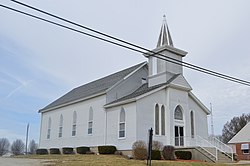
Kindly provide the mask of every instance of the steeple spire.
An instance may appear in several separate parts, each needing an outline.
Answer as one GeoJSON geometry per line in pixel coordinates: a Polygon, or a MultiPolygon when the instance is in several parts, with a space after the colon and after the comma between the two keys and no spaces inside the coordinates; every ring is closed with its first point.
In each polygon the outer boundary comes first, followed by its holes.
{"type": "Polygon", "coordinates": [[[163,25],[162,23],[160,34],[158,39],[157,46],[158,47],[165,45],[168,45],[174,47],[173,43],[169,30],[166,19],[166,17],[164,14],[163,19],[163,25]]]}

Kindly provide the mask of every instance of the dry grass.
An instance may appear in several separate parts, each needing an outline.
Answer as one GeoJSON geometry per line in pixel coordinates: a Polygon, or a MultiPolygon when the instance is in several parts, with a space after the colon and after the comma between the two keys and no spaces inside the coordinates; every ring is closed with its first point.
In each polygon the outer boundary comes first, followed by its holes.
{"type": "MultiPolygon", "coordinates": [[[[43,159],[42,163],[47,166],[144,166],[146,165],[146,161],[127,159],[121,156],[111,155],[30,155],[32,156],[27,156],[28,158],[35,159],[43,159]]],[[[188,162],[178,161],[166,161],[163,160],[159,161],[152,161],[152,165],[155,166],[166,166],[164,165],[173,166],[225,166],[225,164],[217,164],[202,162],[194,162],[186,161],[188,162]]]]}

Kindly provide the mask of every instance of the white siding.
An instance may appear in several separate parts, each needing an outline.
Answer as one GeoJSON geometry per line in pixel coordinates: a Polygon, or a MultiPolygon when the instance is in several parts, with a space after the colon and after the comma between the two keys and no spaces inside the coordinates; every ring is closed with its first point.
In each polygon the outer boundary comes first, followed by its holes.
{"type": "Polygon", "coordinates": [[[137,134],[136,136],[137,140],[143,140],[147,142],[148,140],[148,131],[151,127],[154,131],[154,122],[155,104],[158,103],[160,109],[163,104],[165,107],[165,121],[166,119],[165,128],[165,136],[161,136],[161,133],[159,136],[155,136],[154,134],[154,140],[156,140],[160,141],[165,144],[167,144],[167,136],[169,133],[167,126],[168,126],[169,122],[168,117],[169,119],[168,110],[166,107],[166,103],[167,101],[165,93],[165,90],[162,90],[157,92],[143,98],[137,101],[137,134]]]}
{"type": "Polygon", "coordinates": [[[106,101],[105,95],[98,97],[81,102],[71,105],[60,108],[55,110],[42,113],[41,128],[40,144],[40,148],[46,148],[57,147],[59,148],[68,146],[69,147],[86,146],[90,146],[103,145],[104,143],[105,113],[103,106],[106,101]],[[88,114],[90,106],[92,106],[94,115],[93,120],[93,134],[89,136],[87,132],[88,128],[88,114]],[[72,136],[73,113],[75,110],[77,113],[77,129],[76,136],[72,136]],[[63,125],[62,138],[58,138],[59,126],[59,120],[61,113],[63,116],[63,125]],[[48,118],[51,117],[52,122],[51,129],[51,138],[47,139],[48,118]]]}
{"type": "MultiPolygon", "coordinates": [[[[208,136],[208,130],[207,119],[207,115],[198,105],[193,99],[189,97],[189,114],[191,110],[193,110],[194,116],[194,131],[195,135],[198,135],[204,138],[207,138],[208,136]]],[[[191,133],[191,125],[190,127],[191,122],[189,120],[188,124],[189,132],[188,130],[190,136],[191,133]]],[[[190,117],[190,114],[189,115],[190,117]]]]}
{"type": "Polygon", "coordinates": [[[136,141],[136,110],[135,103],[130,103],[132,104],[128,104],[117,107],[115,107],[107,109],[107,133],[106,144],[109,145],[114,145],[116,146],[118,150],[129,150],[132,148],[132,144],[136,141]],[[119,138],[119,120],[120,112],[122,107],[124,108],[125,112],[125,117],[126,121],[125,128],[125,138],[119,138]]]}

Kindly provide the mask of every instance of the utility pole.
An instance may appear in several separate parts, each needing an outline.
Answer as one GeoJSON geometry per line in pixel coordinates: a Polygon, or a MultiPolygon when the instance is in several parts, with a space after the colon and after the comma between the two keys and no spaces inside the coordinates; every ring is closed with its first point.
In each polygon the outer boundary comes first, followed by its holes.
{"type": "Polygon", "coordinates": [[[28,138],[29,128],[29,124],[28,122],[26,133],[26,156],[28,153],[28,138]]]}
{"type": "Polygon", "coordinates": [[[214,125],[213,118],[212,107],[212,103],[210,103],[211,119],[211,135],[214,136],[214,125]]]}

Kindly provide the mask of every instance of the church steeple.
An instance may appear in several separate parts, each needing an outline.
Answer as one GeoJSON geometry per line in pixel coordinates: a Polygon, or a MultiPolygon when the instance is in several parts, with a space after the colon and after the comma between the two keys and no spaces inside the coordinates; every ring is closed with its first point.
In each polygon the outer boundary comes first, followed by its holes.
{"type": "Polygon", "coordinates": [[[157,47],[162,47],[160,46],[166,45],[174,47],[173,43],[169,30],[166,19],[166,17],[164,14],[163,18],[163,22],[161,28],[160,33],[157,44],[157,47]]]}
{"type": "Polygon", "coordinates": [[[148,79],[149,87],[157,85],[164,83],[167,83],[169,79],[170,79],[175,75],[182,75],[183,73],[183,67],[180,65],[167,60],[169,58],[176,59],[180,63],[182,62],[182,58],[186,56],[187,52],[174,47],[173,43],[167,23],[166,18],[166,16],[164,15],[160,33],[157,44],[157,47],[149,52],[148,52],[144,54],[148,59],[148,66],[149,64],[148,73],[148,79]],[[162,59],[166,56],[166,60],[162,59]]]}

